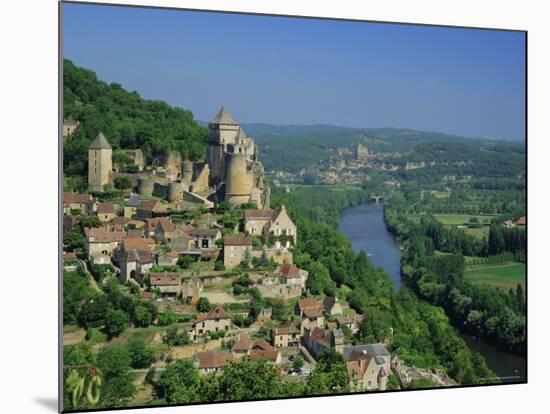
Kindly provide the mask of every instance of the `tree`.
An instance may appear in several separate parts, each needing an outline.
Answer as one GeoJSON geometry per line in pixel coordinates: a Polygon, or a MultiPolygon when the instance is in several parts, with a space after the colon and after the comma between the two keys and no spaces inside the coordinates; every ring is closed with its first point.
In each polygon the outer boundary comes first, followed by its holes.
{"type": "Polygon", "coordinates": [[[168,327],[166,331],[166,334],[163,339],[166,344],[170,346],[182,346],[191,343],[191,340],[187,332],[184,331],[180,332],[178,326],[174,324],[168,327]]]}
{"type": "Polygon", "coordinates": [[[320,353],[318,363],[313,373],[308,382],[308,394],[312,395],[325,394],[335,394],[349,391],[349,377],[345,363],[341,355],[336,352],[333,348],[327,348],[320,353]]]}
{"type": "Polygon", "coordinates": [[[110,338],[117,336],[125,330],[129,325],[130,319],[127,313],[122,310],[109,309],[106,314],[105,321],[105,331],[110,338]]]}
{"type": "Polygon", "coordinates": [[[194,261],[192,257],[188,255],[183,255],[178,258],[177,265],[183,269],[188,269],[194,261]]]}
{"type": "Polygon", "coordinates": [[[149,367],[154,361],[154,353],[151,349],[146,347],[143,340],[139,338],[135,337],[129,340],[128,345],[128,349],[130,353],[131,359],[131,366],[137,369],[141,369],[149,367]]]}
{"type": "Polygon", "coordinates": [[[135,394],[136,389],[133,383],[134,376],[130,371],[132,359],[129,351],[127,347],[114,345],[109,347],[103,348],[99,351],[97,359],[98,366],[103,374],[105,380],[102,389],[100,404],[103,407],[111,407],[121,405],[135,394]]]}
{"type": "Polygon", "coordinates": [[[302,357],[301,356],[297,356],[294,360],[292,364],[293,369],[296,371],[300,371],[304,364],[304,361],[302,357]]]}
{"type": "Polygon", "coordinates": [[[197,392],[197,388],[200,380],[198,372],[191,359],[183,359],[167,366],[165,370],[160,376],[156,384],[156,390],[159,396],[165,399],[167,403],[187,403],[200,401],[200,396],[197,392]]]}
{"type": "Polygon", "coordinates": [[[114,187],[119,190],[124,190],[132,187],[132,184],[131,180],[127,177],[122,176],[118,177],[114,177],[114,187]]]}
{"type": "Polygon", "coordinates": [[[159,325],[164,326],[170,325],[176,322],[176,316],[175,312],[171,309],[169,308],[159,315],[158,320],[159,325]]]}
{"type": "Polygon", "coordinates": [[[136,326],[141,327],[146,327],[150,326],[153,321],[153,312],[151,308],[143,302],[139,302],[134,308],[134,316],[133,320],[136,326]]]}
{"type": "Polygon", "coordinates": [[[205,297],[200,297],[197,303],[197,311],[201,312],[202,313],[209,312],[211,309],[211,305],[209,300],[205,297]]]}

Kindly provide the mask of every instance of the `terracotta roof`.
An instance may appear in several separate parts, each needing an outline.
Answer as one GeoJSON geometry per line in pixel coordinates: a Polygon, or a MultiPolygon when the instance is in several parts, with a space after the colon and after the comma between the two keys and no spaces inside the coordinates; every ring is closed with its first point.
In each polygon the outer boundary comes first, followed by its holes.
{"type": "Polygon", "coordinates": [[[276,361],[279,355],[279,350],[277,350],[272,348],[267,350],[259,349],[255,349],[250,351],[249,357],[251,360],[261,358],[267,359],[268,360],[274,362],[276,361]]]}
{"type": "Polygon", "coordinates": [[[301,310],[304,311],[304,310],[309,308],[310,309],[314,308],[317,309],[319,308],[319,304],[316,299],[311,297],[312,298],[306,298],[298,301],[298,305],[301,310]]]}
{"type": "Polygon", "coordinates": [[[189,235],[196,237],[216,237],[220,231],[219,229],[196,228],[192,228],[187,231],[189,235]]]}
{"type": "Polygon", "coordinates": [[[276,210],[268,209],[264,209],[266,210],[245,210],[244,214],[245,220],[272,220],[276,214],[276,210]]]}
{"type": "Polygon", "coordinates": [[[224,245],[229,246],[252,246],[252,237],[250,236],[228,236],[224,238],[224,245]]]}
{"type": "Polygon", "coordinates": [[[127,231],[127,238],[144,238],[144,234],[143,230],[133,229],[131,229],[127,231]]]}
{"type": "Polygon", "coordinates": [[[520,225],[525,225],[526,223],[526,217],[524,216],[520,217],[519,218],[517,221],[517,224],[520,225]]]}
{"type": "Polygon", "coordinates": [[[97,213],[100,214],[114,214],[116,211],[114,205],[111,203],[98,203],[97,208],[97,213]]]}
{"type": "Polygon", "coordinates": [[[150,251],[146,250],[136,249],[132,249],[127,251],[126,251],[124,255],[122,260],[126,262],[126,263],[131,262],[137,262],[141,264],[147,264],[154,263],[153,257],[150,251]]]}
{"type": "Polygon", "coordinates": [[[240,336],[238,341],[236,342],[232,348],[233,353],[234,352],[248,352],[252,344],[252,342],[249,336],[244,334],[240,336]]]}
{"type": "Polygon", "coordinates": [[[142,238],[133,237],[124,239],[121,247],[123,251],[124,250],[138,249],[150,251],[154,247],[155,243],[153,239],[148,239],[142,238]]]}
{"type": "Polygon", "coordinates": [[[110,242],[117,242],[123,241],[126,237],[126,233],[122,231],[116,231],[112,232],[101,228],[85,228],[85,234],[88,238],[88,242],[96,243],[103,242],[107,243],[110,242]]]}
{"type": "Polygon", "coordinates": [[[86,203],[92,201],[92,196],[89,194],[83,194],[71,192],[64,192],[64,202],[69,203],[74,203],[81,204],[86,203]]]}
{"type": "Polygon", "coordinates": [[[300,273],[299,274],[300,269],[297,267],[293,265],[288,264],[284,263],[286,264],[281,265],[279,269],[279,273],[284,276],[288,278],[299,277],[300,273]]]}
{"type": "Polygon", "coordinates": [[[225,313],[223,309],[220,305],[215,305],[209,312],[198,316],[195,320],[195,323],[201,322],[206,320],[217,319],[226,319],[225,313]]]}
{"type": "Polygon", "coordinates": [[[355,322],[354,318],[350,317],[341,316],[337,316],[336,319],[336,320],[340,325],[343,324],[351,324],[355,322]]]}
{"type": "Polygon", "coordinates": [[[310,333],[309,335],[311,339],[317,342],[319,342],[326,345],[327,343],[330,347],[331,339],[331,335],[330,331],[325,331],[324,329],[317,327],[315,327],[310,333]]]}
{"type": "Polygon", "coordinates": [[[220,368],[226,365],[231,358],[231,354],[229,352],[219,351],[206,351],[202,352],[197,352],[195,355],[195,359],[198,363],[198,369],[215,368],[220,368]]]}
{"type": "Polygon", "coordinates": [[[145,222],[140,220],[131,220],[129,221],[128,221],[127,225],[132,226],[136,228],[142,228],[145,226],[145,222]]]}
{"type": "Polygon", "coordinates": [[[251,345],[251,349],[253,350],[255,349],[266,350],[270,350],[274,348],[265,340],[262,338],[258,338],[260,339],[256,339],[251,345]]]}
{"type": "Polygon", "coordinates": [[[178,286],[181,282],[181,277],[179,273],[175,272],[165,272],[159,273],[153,273],[155,272],[150,273],[150,281],[152,286],[178,286]]]}
{"type": "Polygon", "coordinates": [[[318,308],[304,308],[302,311],[305,317],[310,318],[314,318],[322,316],[322,313],[320,309],[318,308]]]}
{"type": "Polygon", "coordinates": [[[275,335],[281,335],[298,334],[300,333],[299,329],[291,322],[293,321],[288,321],[281,327],[276,327],[274,330],[275,335]]]}
{"type": "Polygon", "coordinates": [[[165,218],[161,218],[157,223],[156,228],[160,228],[165,233],[170,233],[174,231],[175,227],[173,223],[167,219],[165,218]]]}
{"type": "Polygon", "coordinates": [[[121,216],[116,216],[111,222],[111,224],[119,224],[124,226],[124,225],[128,224],[129,220],[127,217],[121,216]]]}
{"type": "Polygon", "coordinates": [[[154,232],[158,224],[163,223],[162,225],[166,228],[172,230],[163,230],[166,231],[173,231],[175,230],[175,226],[173,224],[168,218],[164,217],[160,217],[158,218],[150,218],[146,219],[145,228],[146,232],[154,232]]]}

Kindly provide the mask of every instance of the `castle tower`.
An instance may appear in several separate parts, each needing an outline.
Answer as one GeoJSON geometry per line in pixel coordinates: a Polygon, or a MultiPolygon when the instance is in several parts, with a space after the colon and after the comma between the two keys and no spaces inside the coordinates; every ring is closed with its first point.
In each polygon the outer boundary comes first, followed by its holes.
{"type": "Polygon", "coordinates": [[[252,192],[254,181],[254,177],[252,172],[247,170],[247,165],[246,154],[236,152],[238,153],[227,154],[226,186],[225,193],[225,199],[232,205],[239,205],[250,202],[250,197],[252,192]]]}
{"type": "Polygon", "coordinates": [[[97,136],[91,144],[90,143],[88,154],[88,184],[90,189],[94,191],[103,191],[104,185],[105,185],[110,183],[112,168],[112,149],[102,132],[99,132],[97,136]]]}
{"type": "Polygon", "coordinates": [[[223,105],[214,118],[209,122],[209,138],[207,143],[206,156],[206,160],[209,165],[211,173],[210,176],[210,186],[216,186],[225,180],[225,174],[226,170],[225,161],[225,156],[228,144],[234,145],[239,130],[239,126],[223,105]]]}

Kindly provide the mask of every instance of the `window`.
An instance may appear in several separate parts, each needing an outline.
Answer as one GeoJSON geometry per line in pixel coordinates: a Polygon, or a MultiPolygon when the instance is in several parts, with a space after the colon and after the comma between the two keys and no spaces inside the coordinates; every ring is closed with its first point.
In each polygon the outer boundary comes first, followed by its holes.
{"type": "Polygon", "coordinates": [[[208,239],[202,239],[202,248],[208,248],[209,246],[208,239]]]}
{"type": "Polygon", "coordinates": [[[252,227],[250,230],[250,233],[253,234],[255,233],[255,228],[252,227]]]}
{"type": "Polygon", "coordinates": [[[286,230],[288,236],[292,236],[293,231],[292,230],[290,227],[288,230],[287,228],[287,232],[286,230]]]}

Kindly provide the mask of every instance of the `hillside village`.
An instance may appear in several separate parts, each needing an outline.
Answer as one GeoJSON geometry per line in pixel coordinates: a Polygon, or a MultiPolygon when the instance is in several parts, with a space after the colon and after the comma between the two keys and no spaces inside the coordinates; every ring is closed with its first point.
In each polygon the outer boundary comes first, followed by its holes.
{"type": "MultiPolygon", "coordinates": [[[[263,171],[254,142],[223,107],[210,123],[205,163],[193,163],[174,153],[148,164],[139,150],[128,150],[134,172],[119,172],[113,162],[111,146],[107,136],[100,132],[89,147],[88,170],[89,193],[65,192],[63,200],[64,268],[66,273],[78,270],[91,275],[91,286],[100,292],[117,284],[152,312],[146,343],[163,351],[153,365],[160,373],[169,362],[190,357],[201,374],[220,372],[232,361],[263,359],[276,366],[280,376],[303,380],[311,376],[323,351],[331,348],[343,357],[348,372],[351,389],[355,391],[383,390],[404,387],[414,378],[428,378],[444,385],[452,384],[452,379],[434,372],[407,367],[381,343],[359,343],[356,335],[364,318],[337,297],[310,295],[308,288],[308,272],[293,265],[293,251],[301,236],[284,204],[272,209],[270,202],[270,190],[263,178],[263,171]],[[110,188],[122,177],[131,183],[121,196],[110,197],[110,188]]],[[[69,139],[78,122],[71,118],[66,121],[65,139],[69,139]]],[[[66,331],[65,344],[77,343],[81,338],[73,331],[66,331]]],[[[128,328],[139,333],[140,325],[133,322],[128,328]]],[[[109,336],[126,336],[124,329],[109,336]]],[[[86,336],[94,335],[94,329],[87,328],[86,336]]]]}

